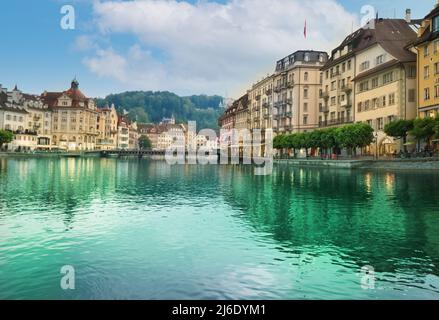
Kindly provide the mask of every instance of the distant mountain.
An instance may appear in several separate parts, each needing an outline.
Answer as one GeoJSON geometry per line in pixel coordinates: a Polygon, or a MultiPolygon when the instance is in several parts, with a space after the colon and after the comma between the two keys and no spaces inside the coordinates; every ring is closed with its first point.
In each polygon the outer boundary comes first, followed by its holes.
{"type": "Polygon", "coordinates": [[[175,117],[178,123],[187,123],[187,121],[197,121],[198,130],[206,128],[218,129],[218,118],[225,111],[220,106],[223,98],[219,96],[195,95],[187,97],[181,97],[171,92],[134,91],[108,95],[105,99],[98,99],[97,103],[99,107],[114,104],[119,112],[128,111],[129,113],[128,117],[133,120],[143,123],[153,122],[155,123],[159,122],[164,118],[175,117]]]}

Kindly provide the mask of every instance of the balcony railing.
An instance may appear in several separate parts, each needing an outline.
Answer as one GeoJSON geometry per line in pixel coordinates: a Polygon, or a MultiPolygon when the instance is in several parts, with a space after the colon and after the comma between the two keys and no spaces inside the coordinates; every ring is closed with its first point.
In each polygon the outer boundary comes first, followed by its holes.
{"type": "Polygon", "coordinates": [[[287,87],[290,88],[292,88],[294,85],[294,81],[288,81],[287,83],[287,87]]]}
{"type": "Polygon", "coordinates": [[[286,104],[291,105],[292,105],[292,100],[293,99],[289,98],[287,99],[286,100],[286,104]]]}
{"type": "Polygon", "coordinates": [[[319,112],[325,113],[329,113],[329,107],[327,106],[323,106],[319,108],[319,112]]]}
{"type": "Polygon", "coordinates": [[[352,106],[352,104],[350,100],[348,99],[349,100],[345,100],[340,103],[340,106],[346,108],[351,108],[352,106]]]}
{"type": "Polygon", "coordinates": [[[352,123],[353,121],[353,119],[350,115],[349,117],[340,118],[336,119],[332,119],[324,121],[320,121],[319,123],[319,127],[323,127],[340,125],[345,124],[352,123]]]}
{"type": "Polygon", "coordinates": [[[331,74],[331,78],[336,77],[341,75],[340,71],[336,71],[331,74]]]}
{"type": "Polygon", "coordinates": [[[288,112],[286,112],[285,115],[286,117],[291,118],[292,118],[292,112],[290,111],[288,112]]]}
{"type": "Polygon", "coordinates": [[[351,92],[352,92],[353,89],[352,84],[346,84],[342,86],[341,90],[346,93],[349,94],[351,92]]]}
{"type": "Polygon", "coordinates": [[[322,94],[322,98],[325,100],[329,100],[329,98],[330,96],[328,91],[323,91],[322,94]]]}

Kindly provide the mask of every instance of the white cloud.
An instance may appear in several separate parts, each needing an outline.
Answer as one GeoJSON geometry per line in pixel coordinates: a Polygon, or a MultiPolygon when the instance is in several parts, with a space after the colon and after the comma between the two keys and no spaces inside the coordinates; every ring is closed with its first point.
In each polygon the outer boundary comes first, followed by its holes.
{"type": "MultiPolygon", "coordinates": [[[[101,76],[117,79],[125,85],[140,89],[163,90],[171,90],[181,94],[192,93],[200,93],[239,94],[259,78],[274,69],[275,61],[299,49],[329,50],[340,42],[351,29],[352,23],[357,21],[357,17],[349,13],[334,0],[232,0],[225,4],[202,1],[195,4],[183,2],[160,0],[118,1],[95,2],[93,7],[95,22],[101,35],[107,39],[115,35],[127,35],[134,36],[135,41],[129,49],[117,52],[108,45],[107,49],[95,48],[93,56],[84,59],[85,64],[94,72],[101,76]],[[308,25],[308,39],[304,39],[303,32],[305,17],[308,25]]],[[[78,41],[78,46],[87,47],[88,43],[86,38],[78,41]]]]}

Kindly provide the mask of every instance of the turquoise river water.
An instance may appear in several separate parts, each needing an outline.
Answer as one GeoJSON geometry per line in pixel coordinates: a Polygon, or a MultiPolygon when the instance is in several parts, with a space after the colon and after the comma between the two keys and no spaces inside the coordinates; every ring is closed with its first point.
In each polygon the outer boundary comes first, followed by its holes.
{"type": "Polygon", "coordinates": [[[439,174],[428,172],[422,173],[292,168],[285,165],[276,165],[271,176],[255,176],[251,166],[169,166],[165,163],[142,160],[88,159],[9,159],[0,159],[0,299],[439,299],[439,174]],[[63,290],[60,284],[64,275],[59,271],[67,265],[75,269],[75,290],[63,290]]]}

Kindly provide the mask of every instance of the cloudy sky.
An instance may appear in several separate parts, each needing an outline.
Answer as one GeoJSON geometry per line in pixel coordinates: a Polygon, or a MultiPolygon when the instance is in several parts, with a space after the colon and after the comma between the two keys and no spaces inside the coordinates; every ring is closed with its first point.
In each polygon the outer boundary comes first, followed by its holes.
{"type": "Polygon", "coordinates": [[[9,88],[16,84],[26,92],[40,93],[45,90],[53,91],[65,89],[76,74],[84,93],[90,96],[100,96],[130,90],[169,90],[181,95],[196,94],[216,94],[236,98],[254,82],[273,70],[275,61],[299,49],[330,50],[341,42],[346,35],[359,26],[362,16],[361,7],[371,4],[378,12],[380,17],[403,18],[406,8],[412,8],[414,18],[424,17],[433,7],[436,0],[271,0],[218,0],[214,1],[132,0],[127,1],[113,0],[4,0],[2,4],[0,55],[0,83],[9,88]],[[72,5],[75,9],[75,30],[62,30],[60,23],[63,16],[60,11],[64,5],[72,5]],[[308,28],[308,38],[302,36],[306,19],[308,28]]]}

